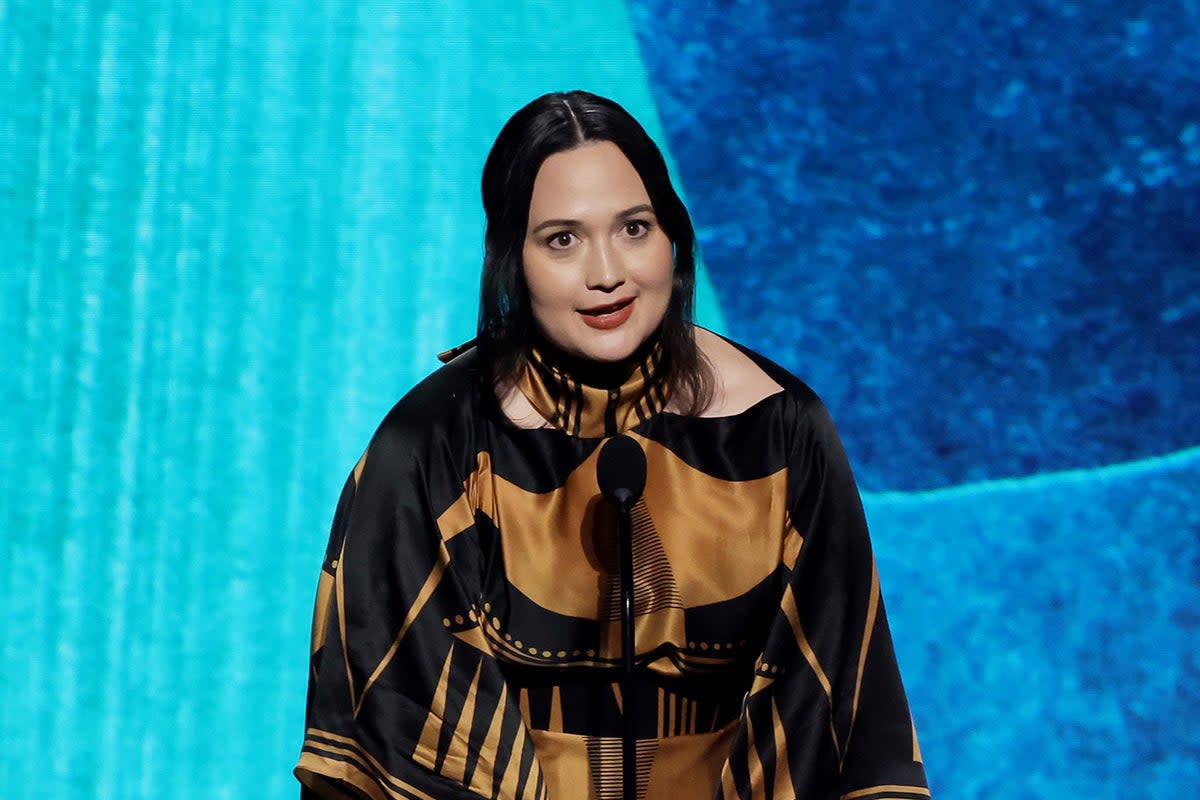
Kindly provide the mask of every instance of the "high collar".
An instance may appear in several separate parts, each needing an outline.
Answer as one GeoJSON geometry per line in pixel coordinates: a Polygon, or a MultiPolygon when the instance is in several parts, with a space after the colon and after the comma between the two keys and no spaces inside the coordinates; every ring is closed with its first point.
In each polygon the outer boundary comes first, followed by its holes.
{"type": "Polygon", "coordinates": [[[663,349],[657,337],[652,337],[628,360],[615,365],[601,364],[571,357],[542,341],[527,351],[526,363],[517,380],[517,386],[537,411],[553,426],[570,435],[585,438],[600,438],[619,434],[651,418],[666,406],[671,393],[661,377],[665,371],[663,349]]]}

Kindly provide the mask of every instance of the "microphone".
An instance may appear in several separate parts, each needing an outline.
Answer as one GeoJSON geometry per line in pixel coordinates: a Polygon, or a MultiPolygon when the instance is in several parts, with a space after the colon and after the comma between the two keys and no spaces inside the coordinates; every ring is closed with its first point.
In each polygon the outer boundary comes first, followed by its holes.
{"type": "Polygon", "coordinates": [[[643,493],[647,477],[647,462],[641,447],[631,437],[620,435],[611,439],[603,445],[597,460],[597,480],[603,496],[616,507],[618,514],[618,539],[620,562],[622,658],[623,670],[621,683],[623,704],[622,769],[622,787],[624,800],[633,800],[636,796],[636,735],[633,710],[635,705],[634,664],[635,654],[634,621],[634,596],[631,509],[643,493]]]}
{"type": "Polygon", "coordinates": [[[602,446],[597,463],[597,476],[601,494],[619,509],[628,511],[641,495],[644,490],[647,474],[647,462],[641,447],[631,437],[620,435],[611,439],[602,446]]]}

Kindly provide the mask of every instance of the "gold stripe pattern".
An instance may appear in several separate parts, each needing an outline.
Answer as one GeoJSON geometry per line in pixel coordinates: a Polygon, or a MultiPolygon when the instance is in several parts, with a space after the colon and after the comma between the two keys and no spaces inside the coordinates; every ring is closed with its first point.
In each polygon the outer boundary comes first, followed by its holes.
{"type": "Polygon", "coordinates": [[[749,778],[751,793],[750,800],[766,800],[766,787],[763,775],[764,771],[761,759],[755,739],[754,729],[751,716],[748,711],[742,715],[747,739],[747,755],[749,778]]]}
{"type": "MultiPolygon", "coordinates": [[[[477,763],[472,776],[469,788],[475,792],[489,797],[493,796],[493,788],[496,769],[503,769],[503,765],[498,763],[499,749],[508,696],[506,684],[501,684],[501,693],[479,753],[477,763]]],[[[520,730],[517,734],[519,738],[524,735],[524,731],[520,730]]]]}
{"type": "Polygon", "coordinates": [[[894,797],[898,794],[930,797],[930,792],[926,787],[899,785],[880,785],[857,790],[840,796],[840,800],[854,800],[858,798],[871,796],[873,800],[910,800],[906,797],[894,797]]]}
{"type": "MultiPolygon", "coordinates": [[[[344,568],[338,568],[335,574],[335,582],[334,591],[338,612],[338,619],[339,633],[350,702],[352,709],[357,707],[353,674],[350,663],[344,592],[344,568]]],[[[339,564],[344,563],[345,540],[343,541],[341,550],[338,558],[339,564]]]]}
{"type": "Polygon", "coordinates": [[[727,759],[722,768],[721,779],[722,800],[741,800],[736,786],[728,760],[727,759]]]}
{"type": "Polygon", "coordinates": [[[323,569],[319,576],[312,626],[311,648],[310,653],[315,654],[324,644],[332,605],[335,577],[323,569]]]}
{"type": "Polygon", "coordinates": [[[393,659],[406,633],[421,612],[439,584],[449,562],[449,555],[444,542],[440,542],[439,560],[434,566],[408,610],[399,630],[390,647],[372,673],[354,707],[354,717],[359,714],[363,699],[393,659]]]}
{"type": "Polygon", "coordinates": [[[804,538],[794,526],[789,513],[785,513],[785,534],[783,544],[782,563],[790,570],[794,570],[800,553],[804,543],[804,538]]]}
{"type": "Polygon", "coordinates": [[[345,781],[374,799],[395,798],[402,800],[437,800],[388,772],[379,761],[352,739],[317,729],[308,728],[301,758],[297,768],[300,772],[314,776],[325,775],[345,781]],[[350,760],[345,761],[323,757],[313,750],[325,751],[339,755],[350,760]]]}
{"type": "Polygon", "coordinates": [[[602,388],[584,384],[556,365],[549,363],[540,349],[532,348],[516,381],[517,387],[535,409],[554,427],[575,437],[598,438],[618,434],[646,421],[664,408],[670,397],[670,389],[656,378],[662,361],[662,345],[656,344],[619,387],[602,388]]]}
{"type": "Polygon", "coordinates": [[[879,575],[872,560],[872,574],[866,621],[865,622],[857,668],[855,687],[852,703],[850,724],[846,734],[843,756],[843,761],[849,749],[849,745],[857,715],[866,662],[875,625],[879,602],[879,575]]]}
{"type": "Polygon", "coordinates": [[[563,729],[562,704],[561,700],[560,687],[556,685],[552,687],[551,696],[551,706],[549,722],[547,730],[561,732],[563,729]]]}
{"type": "Polygon", "coordinates": [[[455,648],[453,643],[448,651],[419,739],[413,754],[413,758],[431,770],[435,770],[438,756],[438,745],[445,713],[445,706],[447,697],[452,664],[455,648]]]}
{"type": "Polygon", "coordinates": [[[460,784],[465,782],[467,761],[468,761],[470,736],[477,706],[477,692],[483,663],[481,659],[477,666],[466,696],[460,716],[453,733],[448,750],[444,756],[442,774],[460,784]]]}
{"type": "Polygon", "coordinates": [[[819,662],[801,626],[797,604],[792,587],[788,585],[785,589],[781,607],[790,623],[799,648],[812,669],[832,706],[832,691],[830,682],[819,662]]]}
{"type": "MultiPolygon", "coordinates": [[[[593,800],[620,800],[623,796],[622,739],[618,737],[586,737],[586,744],[591,791],[587,796],[593,800]]],[[[652,739],[638,739],[635,746],[636,784],[635,797],[645,798],[650,781],[655,756],[660,742],[652,739]]]]}
{"type": "Polygon", "coordinates": [[[915,722],[909,722],[912,726],[912,740],[913,750],[912,757],[914,762],[923,763],[923,760],[915,727],[915,722]]]}
{"type": "Polygon", "coordinates": [[[794,796],[795,790],[790,773],[790,761],[787,746],[786,730],[782,722],[777,703],[773,697],[771,703],[775,752],[774,764],[775,768],[772,797],[781,800],[794,796]]]}
{"type": "Polygon", "coordinates": [[[840,764],[842,760],[843,747],[840,742],[834,722],[832,710],[833,706],[831,684],[819,662],[813,649],[806,636],[800,623],[798,607],[792,587],[788,585],[785,589],[781,605],[781,609],[789,621],[798,645],[805,659],[814,673],[825,693],[829,702],[829,720],[831,737],[838,755],[840,764]]]}

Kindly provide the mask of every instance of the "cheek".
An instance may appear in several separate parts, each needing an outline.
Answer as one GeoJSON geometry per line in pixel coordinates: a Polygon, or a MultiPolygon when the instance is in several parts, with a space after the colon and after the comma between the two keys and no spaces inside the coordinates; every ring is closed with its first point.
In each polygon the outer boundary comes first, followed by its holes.
{"type": "Polygon", "coordinates": [[[564,283],[560,276],[556,276],[555,271],[539,264],[537,259],[526,259],[524,269],[525,281],[531,304],[534,309],[552,307],[563,302],[565,298],[569,299],[568,295],[564,294],[564,283]]]}
{"type": "Polygon", "coordinates": [[[673,289],[674,279],[674,268],[673,247],[668,239],[656,248],[652,258],[648,260],[645,271],[645,283],[654,288],[664,288],[668,290],[673,289]]]}

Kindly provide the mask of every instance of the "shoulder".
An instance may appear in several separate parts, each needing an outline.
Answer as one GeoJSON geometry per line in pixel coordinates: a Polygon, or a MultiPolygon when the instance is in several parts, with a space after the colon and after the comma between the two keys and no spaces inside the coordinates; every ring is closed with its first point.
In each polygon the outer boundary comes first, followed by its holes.
{"type": "Polygon", "coordinates": [[[440,415],[469,401],[473,398],[478,375],[478,350],[471,348],[439,367],[414,386],[394,407],[393,412],[424,417],[440,415]]]}
{"type": "Polygon", "coordinates": [[[833,454],[837,458],[844,458],[840,436],[830,412],[816,391],[807,383],[771,359],[743,345],[707,330],[696,327],[697,345],[713,365],[716,387],[714,401],[703,416],[733,416],[769,398],[773,399],[793,449],[805,450],[810,447],[833,454]]]}
{"type": "Polygon", "coordinates": [[[704,328],[695,327],[695,337],[697,346],[712,368],[714,380],[714,397],[703,416],[731,416],[742,412],[769,397],[780,395],[779,399],[800,413],[812,407],[821,407],[821,402],[816,394],[806,383],[772,360],[749,348],[704,328]]]}
{"type": "MultiPolygon", "coordinates": [[[[472,348],[431,373],[405,394],[391,409],[375,431],[364,458],[367,463],[377,468],[385,464],[396,468],[427,456],[436,450],[448,450],[453,453],[469,449],[474,426],[481,412],[476,397],[477,392],[476,353],[472,348]]],[[[358,470],[363,471],[361,461],[358,470]]]]}
{"type": "MultiPolygon", "coordinates": [[[[703,338],[712,351],[725,359],[725,385],[732,395],[734,404],[756,403],[771,397],[774,402],[769,411],[780,425],[779,431],[788,456],[790,484],[795,492],[807,491],[813,487],[832,486],[844,497],[858,497],[852,470],[836,426],[828,409],[816,392],[804,381],[772,360],[740,344],[698,327],[695,334],[699,345],[703,338]]],[[[805,504],[816,504],[815,498],[805,495],[805,504]]]]}

